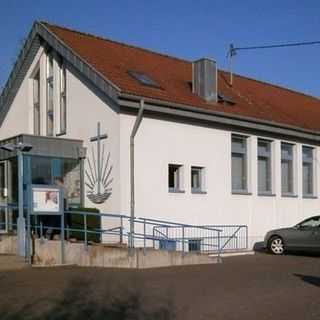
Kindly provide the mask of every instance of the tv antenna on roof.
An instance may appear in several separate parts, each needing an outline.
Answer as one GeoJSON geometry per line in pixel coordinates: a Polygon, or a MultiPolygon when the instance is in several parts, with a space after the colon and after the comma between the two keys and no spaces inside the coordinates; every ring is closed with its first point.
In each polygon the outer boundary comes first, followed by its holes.
{"type": "Polygon", "coordinates": [[[232,87],[233,83],[233,68],[232,70],[233,64],[233,58],[237,53],[238,51],[243,50],[247,50],[268,49],[279,48],[288,47],[301,46],[312,45],[316,45],[320,44],[320,41],[309,41],[307,42],[284,43],[267,45],[255,46],[240,47],[236,47],[232,44],[230,44],[229,49],[227,53],[227,57],[229,60],[230,80],[230,84],[232,87]]]}

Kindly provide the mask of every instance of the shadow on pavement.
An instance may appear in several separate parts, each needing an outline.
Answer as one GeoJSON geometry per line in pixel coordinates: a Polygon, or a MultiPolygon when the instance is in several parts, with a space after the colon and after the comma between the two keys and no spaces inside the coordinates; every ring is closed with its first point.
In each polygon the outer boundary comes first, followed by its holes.
{"type": "Polygon", "coordinates": [[[264,246],[264,242],[262,241],[263,242],[258,242],[254,243],[253,251],[254,250],[256,252],[260,252],[264,253],[267,252],[266,248],[264,246]]]}
{"type": "Polygon", "coordinates": [[[299,278],[303,281],[307,283],[311,284],[315,286],[320,287],[320,277],[311,276],[307,275],[298,274],[294,274],[295,276],[299,278]]]}
{"type": "Polygon", "coordinates": [[[1,310],[1,320],[38,320],[42,319],[51,320],[65,320],[63,319],[74,320],[102,319],[119,320],[125,319],[136,320],[152,320],[171,320],[175,319],[174,308],[168,296],[157,300],[151,307],[144,303],[145,299],[142,288],[139,289],[135,284],[135,288],[128,289],[118,288],[116,283],[106,283],[106,288],[104,292],[97,294],[94,289],[93,285],[88,281],[76,277],[70,284],[60,297],[50,297],[46,299],[42,299],[36,303],[25,305],[18,310],[12,311],[12,308],[5,310],[1,310]]]}

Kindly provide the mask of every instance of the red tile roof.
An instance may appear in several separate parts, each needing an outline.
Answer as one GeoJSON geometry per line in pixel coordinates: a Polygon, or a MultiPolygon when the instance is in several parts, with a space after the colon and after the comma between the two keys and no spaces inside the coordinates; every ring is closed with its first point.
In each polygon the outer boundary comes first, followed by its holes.
{"type": "Polygon", "coordinates": [[[208,110],[223,112],[227,114],[239,115],[272,122],[300,127],[304,129],[320,131],[320,99],[277,86],[234,74],[234,84],[231,88],[228,82],[228,73],[219,70],[218,77],[218,92],[232,100],[235,105],[210,104],[192,93],[191,89],[192,73],[192,62],[153,52],[148,50],[86,34],[46,23],[45,26],[76,53],[113,83],[120,88],[122,93],[132,94],[196,107],[208,110]],[[162,89],[158,89],[142,85],[128,74],[129,70],[145,73],[158,83],[162,89]]]}

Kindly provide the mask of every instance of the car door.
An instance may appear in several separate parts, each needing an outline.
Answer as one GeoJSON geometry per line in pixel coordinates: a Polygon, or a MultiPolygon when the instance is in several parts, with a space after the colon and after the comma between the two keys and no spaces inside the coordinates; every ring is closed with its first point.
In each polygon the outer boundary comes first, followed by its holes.
{"type": "Polygon", "coordinates": [[[314,227],[314,229],[312,231],[313,245],[313,249],[316,251],[320,252],[320,218],[319,221],[319,225],[318,227],[314,227]]]}
{"type": "Polygon", "coordinates": [[[295,227],[291,233],[290,246],[292,249],[305,250],[315,250],[320,249],[320,218],[318,215],[317,217],[313,217],[303,221],[295,227]]]}

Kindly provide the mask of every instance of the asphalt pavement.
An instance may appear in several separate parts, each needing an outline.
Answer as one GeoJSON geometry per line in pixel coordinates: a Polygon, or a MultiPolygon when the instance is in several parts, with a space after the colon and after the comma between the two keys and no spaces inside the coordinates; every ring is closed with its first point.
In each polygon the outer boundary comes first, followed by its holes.
{"type": "Polygon", "coordinates": [[[224,258],[223,264],[139,270],[68,267],[58,268],[29,268],[18,270],[0,271],[0,319],[18,320],[23,319],[46,319],[50,320],[65,319],[71,320],[92,319],[161,319],[165,320],[176,319],[186,320],[209,319],[238,319],[253,320],[276,319],[297,320],[320,319],[320,257],[300,256],[291,255],[279,256],[259,253],[254,255],[224,258]]]}

